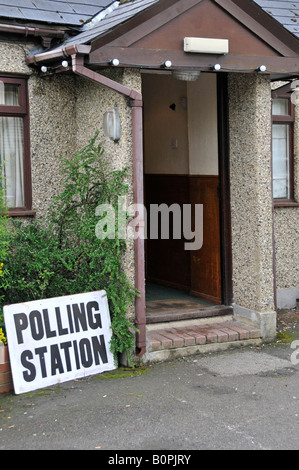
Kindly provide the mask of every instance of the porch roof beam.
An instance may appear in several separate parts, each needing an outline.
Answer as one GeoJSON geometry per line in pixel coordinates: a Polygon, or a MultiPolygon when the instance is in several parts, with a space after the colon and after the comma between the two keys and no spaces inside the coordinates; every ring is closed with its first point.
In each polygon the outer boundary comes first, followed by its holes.
{"type": "Polygon", "coordinates": [[[181,51],[144,49],[135,48],[129,49],[120,47],[105,46],[105,47],[91,52],[89,56],[89,67],[107,66],[110,65],[112,59],[117,58],[120,62],[119,66],[153,69],[158,69],[162,68],[165,61],[169,59],[172,63],[172,67],[168,70],[183,68],[194,70],[210,71],[214,64],[219,63],[224,71],[241,72],[254,72],[259,66],[264,65],[267,67],[267,73],[280,76],[299,75],[299,57],[259,56],[248,56],[232,54],[223,55],[201,54],[188,54],[181,51]]]}
{"type": "Polygon", "coordinates": [[[267,73],[276,79],[281,78],[295,77],[299,75],[299,57],[255,56],[230,54],[224,55],[200,54],[187,54],[182,51],[145,49],[137,48],[127,48],[108,46],[92,51],[90,46],[79,45],[79,46],[74,45],[35,55],[26,57],[26,63],[29,65],[41,65],[61,59],[70,57],[75,54],[82,54],[88,57],[88,67],[95,68],[106,66],[111,66],[111,59],[116,58],[120,61],[119,66],[124,66],[132,68],[157,69],[161,69],[165,60],[171,60],[172,66],[169,70],[184,68],[192,70],[211,71],[211,68],[218,62],[221,66],[223,71],[240,72],[254,72],[261,64],[267,67],[267,73]]]}

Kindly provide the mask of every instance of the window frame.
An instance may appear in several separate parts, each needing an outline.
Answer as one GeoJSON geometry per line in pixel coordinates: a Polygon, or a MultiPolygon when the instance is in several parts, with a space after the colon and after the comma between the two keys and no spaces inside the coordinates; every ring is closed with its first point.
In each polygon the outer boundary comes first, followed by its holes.
{"type": "Polygon", "coordinates": [[[23,76],[22,77],[16,76],[9,76],[1,73],[0,77],[0,81],[6,84],[13,84],[19,86],[19,91],[18,95],[19,101],[19,106],[0,105],[0,116],[11,117],[21,117],[23,121],[23,170],[24,192],[24,207],[18,207],[8,208],[8,216],[20,216],[35,215],[35,211],[32,210],[32,190],[31,169],[30,146],[29,108],[28,91],[28,78],[23,76]]]}
{"type": "MultiPolygon", "coordinates": [[[[282,87],[284,91],[280,91],[279,89],[272,91],[272,104],[274,99],[288,99],[288,115],[275,115],[271,112],[272,117],[272,121],[271,136],[272,134],[273,125],[278,124],[287,124],[289,127],[289,198],[273,198],[275,207],[288,206],[295,206],[299,205],[295,200],[295,192],[294,169],[295,164],[294,159],[294,130],[295,112],[294,105],[291,100],[291,95],[286,91],[286,87],[282,87]]],[[[273,152],[271,156],[272,162],[272,174],[273,172],[273,152]]],[[[273,109],[273,103],[272,105],[272,111],[273,109]]],[[[273,176],[272,181],[273,183],[273,176]]]]}

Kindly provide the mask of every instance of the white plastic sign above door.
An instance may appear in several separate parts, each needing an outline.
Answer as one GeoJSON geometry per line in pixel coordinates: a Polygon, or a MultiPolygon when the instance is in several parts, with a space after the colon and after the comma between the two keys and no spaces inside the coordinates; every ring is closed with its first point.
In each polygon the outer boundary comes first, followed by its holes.
{"type": "Polygon", "coordinates": [[[14,388],[16,394],[22,393],[90,375],[96,374],[116,368],[109,344],[112,335],[110,316],[106,292],[102,290],[99,291],[41,300],[9,305],[4,307],[4,316],[14,388]]]}

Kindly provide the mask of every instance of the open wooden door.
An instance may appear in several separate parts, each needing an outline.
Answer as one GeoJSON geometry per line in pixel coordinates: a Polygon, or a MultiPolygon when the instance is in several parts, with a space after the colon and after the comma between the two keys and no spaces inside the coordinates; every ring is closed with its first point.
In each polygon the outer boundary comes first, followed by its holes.
{"type": "Polygon", "coordinates": [[[190,259],[191,279],[190,294],[203,299],[217,304],[221,304],[221,265],[220,236],[219,191],[219,180],[218,176],[197,176],[190,178],[189,182],[190,186],[190,202],[192,206],[199,204],[203,204],[203,244],[201,249],[190,252],[191,261],[190,259]]]}

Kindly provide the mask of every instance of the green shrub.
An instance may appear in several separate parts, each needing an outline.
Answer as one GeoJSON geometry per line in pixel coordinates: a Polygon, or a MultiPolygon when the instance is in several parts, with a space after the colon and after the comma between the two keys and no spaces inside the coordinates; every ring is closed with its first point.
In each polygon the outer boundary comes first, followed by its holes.
{"type": "MultiPolygon", "coordinates": [[[[5,192],[4,179],[0,168],[0,214],[3,214],[0,217],[0,284],[6,285],[7,264],[6,261],[12,236],[12,232],[9,228],[9,219],[7,215],[7,209],[5,192]]],[[[5,329],[4,321],[3,316],[2,310],[0,307],[0,342],[6,344],[5,329]]],[[[2,290],[0,290],[0,305],[4,302],[5,296],[2,290]]]]}
{"type": "Polygon", "coordinates": [[[126,316],[126,311],[138,293],[127,277],[122,266],[122,257],[126,249],[126,241],[118,239],[117,232],[114,239],[106,238],[102,240],[96,237],[95,228],[99,218],[96,214],[97,205],[108,203],[112,205],[117,215],[118,197],[126,194],[128,186],[124,183],[126,171],[108,171],[107,164],[103,158],[102,144],[96,145],[97,133],[87,146],[75,154],[71,160],[62,160],[64,180],[61,192],[53,201],[47,217],[24,224],[19,221],[12,221],[13,229],[3,257],[4,274],[0,279],[0,297],[2,305],[58,296],[106,289],[111,317],[113,337],[111,343],[111,349],[115,357],[126,350],[129,358],[134,344],[134,337],[132,333],[135,329],[126,316]]]}

